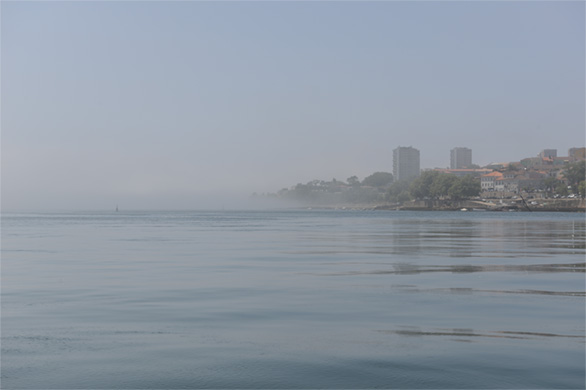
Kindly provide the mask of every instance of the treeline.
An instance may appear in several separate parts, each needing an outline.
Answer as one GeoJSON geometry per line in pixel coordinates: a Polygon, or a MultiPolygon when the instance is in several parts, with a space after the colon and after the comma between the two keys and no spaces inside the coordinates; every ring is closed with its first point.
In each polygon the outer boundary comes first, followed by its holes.
{"type": "Polygon", "coordinates": [[[566,196],[569,192],[570,189],[573,194],[578,194],[581,198],[586,198],[586,161],[580,161],[567,165],[563,173],[564,178],[566,179],[566,184],[556,180],[549,181],[547,184],[550,189],[556,194],[566,196]]]}
{"type": "Polygon", "coordinates": [[[265,194],[265,196],[311,204],[358,204],[381,203],[400,203],[415,199],[447,199],[458,200],[476,196],[480,193],[480,184],[479,180],[470,176],[460,177],[435,171],[425,171],[417,179],[410,181],[394,181],[393,174],[386,172],[376,172],[361,181],[355,176],[349,177],[345,182],[334,179],[330,181],[314,180],[304,184],[300,183],[290,189],[285,188],[274,194],[265,194]]]}
{"type": "Polygon", "coordinates": [[[413,197],[417,199],[423,199],[427,198],[434,199],[444,199],[459,200],[468,198],[478,196],[481,190],[480,180],[471,176],[457,177],[450,174],[441,173],[436,171],[426,171],[410,185],[410,192],[413,197]]]}
{"type": "Polygon", "coordinates": [[[460,200],[478,196],[481,190],[480,180],[470,175],[459,177],[449,174],[436,171],[425,171],[416,179],[411,182],[396,181],[388,188],[386,201],[399,203],[415,199],[419,200],[426,199],[441,199],[460,200]]]}
{"type": "Polygon", "coordinates": [[[318,180],[314,180],[304,184],[300,183],[289,189],[285,188],[281,190],[276,194],[268,194],[268,196],[276,197],[281,199],[295,201],[312,204],[330,204],[353,203],[371,203],[384,202],[386,199],[386,193],[389,187],[393,182],[393,174],[386,172],[376,172],[360,181],[357,176],[350,176],[346,182],[334,179],[330,181],[318,180]]]}
{"type": "MultiPolygon", "coordinates": [[[[478,196],[481,191],[480,179],[469,176],[459,177],[449,174],[436,171],[424,171],[416,180],[406,181],[395,181],[393,175],[387,172],[376,172],[360,181],[357,176],[352,176],[343,181],[334,179],[330,181],[314,180],[304,184],[300,183],[293,187],[283,189],[275,193],[264,194],[260,196],[318,205],[390,203],[401,203],[413,200],[452,200],[456,201],[478,196]]],[[[586,194],[586,185],[585,180],[586,162],[582,161],[565,165],[562,175],[563,180],[550,177],[544,179],[542,187],[547,196],[564,196],[572,193],[584,198],[586,194]]]]}

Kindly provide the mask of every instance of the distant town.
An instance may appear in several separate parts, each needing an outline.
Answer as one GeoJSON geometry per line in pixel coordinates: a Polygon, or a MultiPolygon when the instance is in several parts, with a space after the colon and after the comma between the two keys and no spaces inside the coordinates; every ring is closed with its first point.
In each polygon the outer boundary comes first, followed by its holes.
{"type": "Polygon", "coordinates": [[[420,152],[417,148],[400,146],[393,150],[393,172],[376,172],[361,180],[354,175],[343,181],[334,179],[330,181],[316,180],[282,189],[276,193],[253,195],[297,202],[309,206],[352,208],[413,209],[504,210],[562,210],[583,211],[586,192],[586,147],[569,148],[566,156],[558,156],[558,149],[544,149],[534,157],[527,157],[515,162],[494,163],[481,167],[472,163],[472,149],[465,147],[455,147],[450,152],[450,168],[420,169],[420,152]]]}

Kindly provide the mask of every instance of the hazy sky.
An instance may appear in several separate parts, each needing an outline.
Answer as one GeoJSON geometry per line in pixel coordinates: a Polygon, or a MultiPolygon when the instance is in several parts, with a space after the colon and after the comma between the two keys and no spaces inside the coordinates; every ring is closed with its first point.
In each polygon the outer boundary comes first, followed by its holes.
{"type": "Polygon", "coordinates": [[[473,162],[482,165],[495,161],[510,161],[535,156],[544,148],[557,148],[559,155],[567,155],[567,148],[585,145],[585,2],[471,2],[210,2],[1,2],[1,73],[2,209],[94,209],[171,208],[230,207],[230,195],[272,191],[314,179],[344,180],[355,174],[361,179],[376,171],[392,171],[392,150],[400,145],[419,148],[422,168],[448,167],[451,147],[462,146],[473,149],[473,162]]]}

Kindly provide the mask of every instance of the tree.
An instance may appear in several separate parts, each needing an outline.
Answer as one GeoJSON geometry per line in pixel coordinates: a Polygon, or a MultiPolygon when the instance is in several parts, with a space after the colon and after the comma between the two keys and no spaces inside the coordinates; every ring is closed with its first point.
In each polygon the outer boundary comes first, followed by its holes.
{"type": "Polygon", "coordinates": [[[450,188],[458,182],[458,178],[456,176],[448,174],[441,174],[436,177],[431,185],[429,190],[430,192],[429,196],[433,198],[440,198],[449,196],[450,188]]]}
{"type": "Polygon", "coordinates": [[[406,191],[404,191],[399,194],[398,193],[397,200],[395,201],[400,202],[406,202],[410,200],[411,198],[408,192],[406,191]]]}
{"type": "Polygon", "coordinates": [[[578,192],[581,197],[584,198],[586,197],[586,181],[584,180],[580,182],[578,186],[578,192]]]}
{"type": "Polygon", "coordinates": [[[431,187],[434,181],[440,173],[436,171],[425,171],[416,179],[412,182],[409,191],[412,196],[417,199],[422,199],[431,196],[431,187]]]}
{"type": "Polygon", "coordinates": [[[548,177],[543,180],[546,193],[546,196],[550,197],[553,193],[556,188],[560,183],[555,177],[548,177]]]}
{"type": "Polygon", "coordinates": [[[360,185],[360,181],[359,181],[357,176],[352,176],[347,179],[347,183],[352,186],[358,186],[360,185]]]}
{"type": "Polygon", "coordinates": [[[556,188],[555,192],[561,196],[567,196],[568,194],[568,189],[566,184],[562,182],[560,182],[556,188]]]}
{"type": "Polygon", "coordinates": [[[576,193],[578,192],[578,186],[580,182],[585,180],[586,172],[586,161],[579,161],[579,162],[568,164],[564,170],[563,174],[566,179],[571,187],[573,192],[576,193]]]}
{"type": "Polygon", "coordinates": [[[435,199],[446,197],[456,200],[458,200],[474,196],[478,196],[481,190],[480,181],[470,175],[460,178],[449,174],[441,173],[434,171],[428,171],[423,173],[420,177],[413,182],[410,188],[411,195],[418,199],[430,198],[435,199]]]}
{"type": "Polygon", "coordinates": [[[458,200],[472,197],[480,195],[481,190],[481,185],[479,180],[470,175],[468,175],[461,178],[458,178],[450,188],[448,193],[451,199],[458,200]]]}
{"type": "Polygon", "coordinates": [[[376,172],[371,175],[367,177],[362,181],[362,185],[376,187],[385,187],[389,185],[393,182],[393,174],[386,172],[376,172]]]}
{"type": "Polygon", "coordinates": [[[409,189],[409,182],[404,180],[400,180],[402,181],[397,181],[392,183],[387,192],[386,197],[388,201],[393,202],[404,202],[410,200],[409,189]]]}

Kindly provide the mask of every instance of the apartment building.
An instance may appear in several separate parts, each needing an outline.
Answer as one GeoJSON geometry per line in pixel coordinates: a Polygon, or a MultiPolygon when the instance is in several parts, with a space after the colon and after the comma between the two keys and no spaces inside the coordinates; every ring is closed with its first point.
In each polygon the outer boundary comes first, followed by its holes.
{"type": "Polygon", "coordinates": [[[456,147],[451,150],[450,155],[450,169],[458,169],[469,168],[472,164],[472,150],[468,148],[464,147],[456,147]]]}
{"type": "Polygon", "coordinates": [[[416,178],[420,175],[420,154],[419,150],[412,147],[398,147],[393,150],[393,172],[394,180],[398,181],[401,180],[410,180],[416,178]]]}

